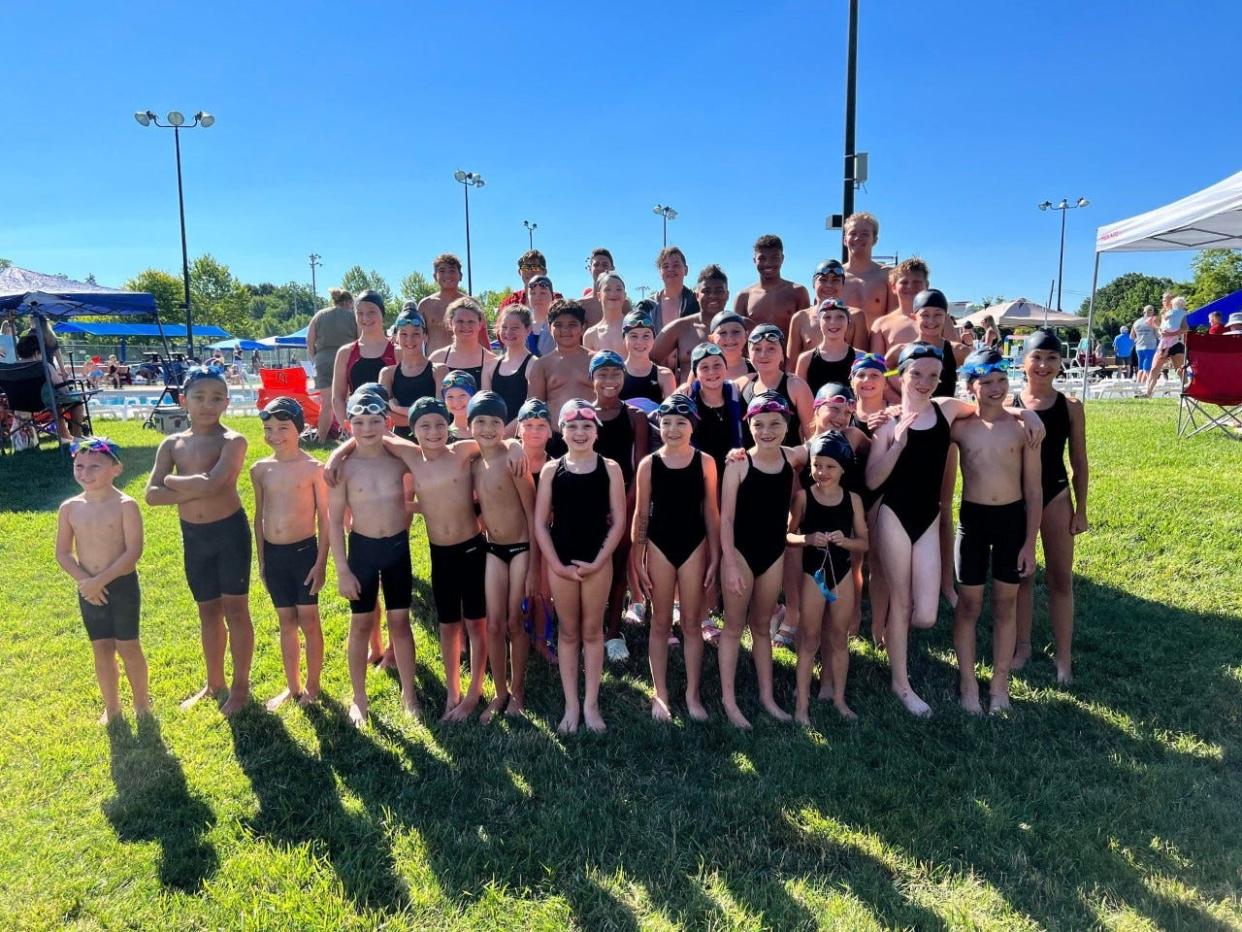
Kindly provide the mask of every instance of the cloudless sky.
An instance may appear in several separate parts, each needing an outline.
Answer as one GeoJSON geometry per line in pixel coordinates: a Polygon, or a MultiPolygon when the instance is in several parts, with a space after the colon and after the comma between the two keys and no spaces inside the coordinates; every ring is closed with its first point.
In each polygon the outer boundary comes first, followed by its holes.
{"type": "MultiPolygon", "coordinates": [[[[116,284],[147,267],[180,270],[172,132],[137,125],[133,110],[212,112],[218,123],[182,134],[190,255],[211,252],[246,282],[309,280],[308,253],[321,253],[320,293],[356,263],[383,273],[393,287],[444,249],[465,256],[462,187],[451,178],[456,168],[481,172],[488,185],[470,196],[475,291],[517,284],[515,260],[528,244],[523,219],[532,220],[558,290],[577,293],[588,282],[583,259],[596,244],[610,246],[629,287],[660,284],[652,263],[662,241],[656,202],[677,208],[669,239],[684,248],[693,273],[706,262],[721,262],[735,291],[755,279],[750,246],[758,234],[776,232],[786,241],[786,276],[807,284],[818,259],[839,255],[839,233],[824,230],[825,216],[840,211],[847,2],[521,3],[16,3],[2,17],[8,50],[0,111],[0,254],[25,267],[116,284]]],[[[870,180],[855,202],[882,220],[877,254],[922,255],[952,301],[1001,294],[1045,301],[1056,271],[1059,214],[1036,210],[1039,201],[1087,196],[1092,205],[1068,215],[1063,306],[1075,309],[1090,290],[1094,229],[1193,192],[1242,168],[1242,97],[1236,93],[1236,49],[1242,6],[1235,2],[933,2],[861,0],[857,148],[870,153],[870,180]]],[[[1113,255],[1102,259],[1101,282],[1130,270],[1188,278],[1191,253],[1113,255]]]]}

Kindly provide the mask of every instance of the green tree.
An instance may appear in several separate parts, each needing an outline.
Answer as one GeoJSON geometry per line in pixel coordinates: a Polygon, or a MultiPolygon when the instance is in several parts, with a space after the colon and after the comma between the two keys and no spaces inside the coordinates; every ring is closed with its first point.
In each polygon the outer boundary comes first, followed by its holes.
{"type": "Polygon", "coordinates": [[[1188,288],[1181,291],[1187,300],[1187,306],[1192,309],[1198,308],[1227,295],[1242,289],[1242,252],[1231,250],[1213,249],[1199,252],[1192,261],[1194,277],[1188,288]]]}
{"type": "Polygon", "coordinates": [[[123,283],[124,290],[149,293],[153,296],[161,318],[165,322],[184,323],[185,318],[183,306],[183,283],[180,278],[161,270],[149,268],[123,283]]]}
{"type": "MultiPolygon", "coordinates": [[[[1106,334],[1115,334],[1120,325],[1133,323],[1140,315],[1144,305],[1160,306],[1162,293],[1168,290],[1180,290],[1174,281],[1166,277],[1157,277],[1135,272],[1130,272],[1117,277],[1106,285],[1097,289],[1093,325],[1093,336],[1097,339],[1106,334]]],[[[1079,311],[1080,316],[1087,316],[1090,308],[1090,297],[1083,301],[1079,311]]]]}
{"type": "Polygon", "coordinates": [[[494,324],[498,307],[502,301],[514,293],[512,288],[507,287],[500,291],[486,290],[476,296],[476,300],[484,310],[489,324],[494,324]]]}
{"type": "Polygon", "coordinates": [[[402,278],[400,289],[400,296],[405,300],[420,301],[425,297],[435,293],[438,289],[434,282],[428,281],[424,275],[416,270],[402,278]]]}
{"type": "Polygon", "coordinates": [[[386,280],[375,270],[367,272],[358,264],[346,271],[342,279],[342,286],[353,293],[355,297],[362,291],[369,289],[375,290],[384,298],[386,305],[391,302],[394,297],[392,290],[386,280]]]}
{"type": "Polygon", "coordinates": [[[0,258],[0,270],[8,268],[12,266],[12,261],[6,258],[0,258]]]}
{"type": "Polygon", "coordinates": [[[84,280],[85,283],[93,285],[97,285],[98,283],[93,273],[89,273],[84,280]]]}
{"type": "Polygon", "coordinates": [[[191,286],[191,299],[197,323],[219,326],[236,337],[248,337],[254,334],[253,321],[249,314],[251,296],[246,286],[233,276],[228,266],[218,261],[210,254],[204,254],[193,261],[190,268],[191,286]]]}

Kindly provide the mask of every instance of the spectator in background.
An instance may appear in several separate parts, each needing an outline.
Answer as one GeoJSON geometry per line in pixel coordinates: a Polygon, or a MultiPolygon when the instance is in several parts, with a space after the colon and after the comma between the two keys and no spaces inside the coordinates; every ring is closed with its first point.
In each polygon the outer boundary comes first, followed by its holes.
{"type": "Polygon", "coordinates": [[[1222,321],[1222,315],[1218,312],[1214,311],[1209,313],[1209,326],[1208,331],[1209,335],[1216,335],[1225,333],[1225,327],[1222,321]]]}
{"type": "Polygon", "coordinates": [[[656,259],[656,266],[664,286],[650,298],[657,304],[652,315],[655,332],[659,333],[663,326],[679,318],[699,315],[701,310],[694,292],[684,284],[688,269],[685,254],[676,246],[667,246],[660,251],[656,259]]]}
{"type": "MultiPolygon", "coordinates": [[[[547,263],[545,257],[540,251],[532,249],[522,254],[518,261],[517,268],[523,284],[522,288],[506,297],[500,304],[498,310],[513,304],[523,304],[532,307],[527,291],[531,281],[537,277],[547,277],[547,263]]],[[[563,295],[555,294],[554,299],[560,299],[563,295]]]]}
{"type": "MultiPolygon", "coordinates": [[[[417,306],[417,312],[423,318],[426,329],[424,352],[427,356],[452,342],[452,332],[446,318],[447,308],[465,295],[459,288],[462,277],[462,269],[460,259],[452,253],[443,253],[433,258],[433,276],[439,290],[421,300],[417,306]]],[[[481,345],[487,345],[489,340],[485,320],[483,320],[478,338],[481,345]]]]}
{"type": "MultiPolygon", "coordinates": [[[[46,409],[57,413],[55,420],[59,438],[62,443],[68,443],[72,437],[82,437],[84,406],[82,393],[72,390],[72,386],[50,362],[43,361],[52,385],[43,385],[41,396],[46,409]],[[66,426],[66,415],[69,422],[66,426]]],[[[15,348],[19,361],[45,360],[40,351],[38,338],[34,330],[29,330],[17,342],[15,348]]]]}
{"type": "Polygon", "coordinates": [[[1152,305],[1148,305],[1143,308],[1142,316],[1132,325],[1132,335],[1134,341],[1139,380],[1142,384],[1148,381],[1152,368],[1152,364],[1159,342],[1158,324],[1159,320],[1152,305]]]}
{"type": "Polygon", "coordinates": [[[314,364],[314,387],[320,391],[320,414],[317,426],[317,438],[322,444],[329,437],[333,421],[333,370],[337,352],[343,346],[358,339],[358,330],[352,292],[342,288],[332,288],[329,293],[332,305],[319,310],[311,319],[307,334],[307,353],[314,364]]]}
{"type": "Polygon", "coordinates": [[[1147,397],[1151,398],[1157,383],[1162,376],[1166,364],[1170,364],[1180,373],[1185,361],[1185,350],[1184,337],[1188,330],[1186,302],[1184,297],[1177,296],[1169,298],[1169,306],[1163,310],[1158,323],[1159,339],[1147,387],[1147,397]]]}
{"type": "Polygon", "coordinates": [[[1242,312],[1234,312],[1229,317],[1223,331],[1225,335],[1242,336],[1242,312]]]}
{"type": "Polygon", "coordinates": [[[1117,366],[1128,379],[1133,377],[1137,360],[1134,357],[1134,340],[1130,335],[1129,326],[1122,325],[1113,343],[1114,353],[1117,366]]]}
{"type": "Polygon", "coordinates": [[[983,319],[982,324],[984,330],[983,343],[987,348],[998,349],[1001,342],[1001,335],[997,327],[993,317],[989,315],[983,319]]]}

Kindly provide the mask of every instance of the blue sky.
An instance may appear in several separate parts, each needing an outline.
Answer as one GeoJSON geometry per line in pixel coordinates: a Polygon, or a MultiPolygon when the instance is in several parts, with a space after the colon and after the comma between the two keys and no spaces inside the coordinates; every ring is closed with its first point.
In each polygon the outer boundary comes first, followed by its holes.
{"type": "MultiPolygon", "coordinates": [[[[736,290],[754,279],[750,247],[756,235],[775,231],[786,241],[786,276],[806,282],[817,260],[839,253],[839,235],[824,229],[825,215],[840,210],[846,0],[828,2],[336,4],[108,4],[15,2],[5,10],[11,55],[3,76],[0,255],[27,267],[115,284],[150,265],[175,271],[180,262],[171,131],[139,128],[133,110],[209,110],[219,122],[183,135],[190,253],[212,252],[245,281],[307,280],[309,252],[321,253],[320,292],[354,262],[380,271],[394,284],[444,249],[464,254],[462,188],[451,179],[457,167],[482,173],[488,186],[471,197],[475,290],[513,284],[529,218],[558,288],[576,291],[587,283],[582,260],[593,245],[609,245],[630,288],[660,284],[652,264],[662,235],[651,205],[662,201],[680,211],[669,238],[686,250],[692,269],[720,261],[736,290]]],[[[1074,308],[1089,291],[1094,229],[1197,190],[1242,168],[1242,106],[1230,67],[1242,12],[1237,4],[913,2],[862,0],[857,148],[870,153],[871,179],[855,204],[881,217],[880,254],[923,255],[937,285],[958,301],[999,293],[1044,301],[1056,272],[1058,215],[1036,210],[1037,202],[1086,195],[1092,206],[1068,216],[1064,306],[1074,308]]],[[[1188,277],[1190,254],[1107,256],[1101,281],[1130,270],[1188,277]]]]}

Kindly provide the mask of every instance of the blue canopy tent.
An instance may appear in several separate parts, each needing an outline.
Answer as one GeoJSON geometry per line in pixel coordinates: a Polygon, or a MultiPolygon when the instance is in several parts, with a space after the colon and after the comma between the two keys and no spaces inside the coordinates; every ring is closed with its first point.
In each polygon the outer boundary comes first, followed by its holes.
{"type": "Polygon", "coordinates": [[[1209,314],[1213,312],[1219,312],[1223,320],[1227,320],[1231,314],[1242,310],[1242,289],[1218,299],[1192,312],[1187,318],[1187,323],[1190,328],[1209,327],[1209,314]]]}
{"type": "MultiPolygon", "coordinates": [[[[119,290],[11,266],[0,269],[0,313],[15,323],[17,317],[29,315],[34,323],[33,330],[37,337],[42,358],[48,359],[43,327],[49,319],[64,319],[74,316],[106,316],[137,314],[153,315],[159,328],[158,309],[152,294],[119,290]]],[[[50,366],[44,366],[49,394],[54,398],[55,392],[50,366]]]]}
{"type": "Polygon", "coordinates": [[[305,347],[309,325],[293,333],[281,336],[267,337],[263,342],[269,347],[277,346],[298,347],[305,347]]]}
{"type": "MultiPolygon", "coordinates": [[[[78,335],[115,338],[119,340],[120,358],[123,362],[126,358],[125,351],[128,339],[186,339],[187,335],[186,326],[179,324],[145,324],[98,322],[81,323],[69,322],[62,322],[54,325],[52,330],[58,335],[78,335]]],[[[229,333],[221,328],[209,325],[198,325],[195,329],[196,336],[225,338],[231,337],[229,333]]]]}
{"type": "Polygon", "coordinates": [[[241,338],[223,339],[208,345],[210,349],[232,350],[237,349],[248,352],[257,351],[266,352],[275,351],[275,347],[258,341],[241,338]]]}

